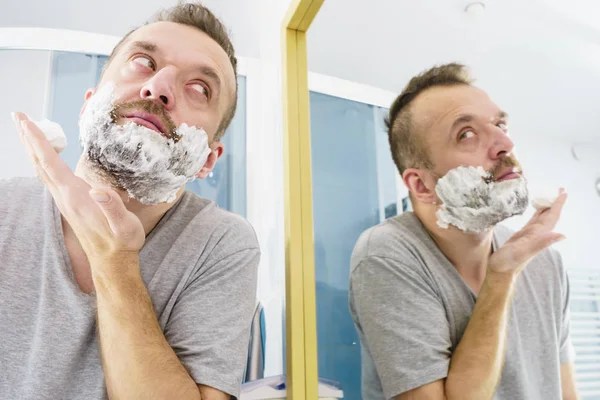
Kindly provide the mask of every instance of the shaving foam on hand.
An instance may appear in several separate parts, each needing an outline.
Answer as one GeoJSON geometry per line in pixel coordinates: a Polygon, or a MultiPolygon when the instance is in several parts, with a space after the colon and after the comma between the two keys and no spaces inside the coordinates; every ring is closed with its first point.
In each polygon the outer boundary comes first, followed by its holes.
{"type": "Polygon", "coordinates": [[[554,203],[558,198],[558,194],[553,194],[547,191],[534,197],[531,203],[533,207],[537,210],[542,210],[546,209],[551,208],[554,203]]]}
{"type": "Polygon", "coordinates": [[[45,135],[47,139],[57,153],[61,152],[65,149],[67,145],[67,141],[66,137],[62,128],[58,123],[51,121],[47,119],[43,119],[38,121],[32,120],[30,121],[34,122],[45,135]]]}
{"type": "MultiPolygon", "coordinates": [[[[63,130],[60,125],[47,119],[43,119],[38,121],[32,119],[28,117],[28,119],[36,125],[44,134],[46,138],[50,143],[56,152],[59,153],[65,149],[67,144],[67,140],[63,130]]],[[[11,115],[14,122],[17,123],[16,117],[14,111],[11,115]]]]}

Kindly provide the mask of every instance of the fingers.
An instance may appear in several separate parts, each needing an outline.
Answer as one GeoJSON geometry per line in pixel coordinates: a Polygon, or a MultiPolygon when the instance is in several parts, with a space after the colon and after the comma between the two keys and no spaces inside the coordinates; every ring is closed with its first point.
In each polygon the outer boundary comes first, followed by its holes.
{"type": "Polygon", "coordinates": [[[543,212],[547,210],[548,209],[538,209],[530,219],[525,225],[523,228],[524,229],[530,226],[531,225],[537,224],[539,219],[543,212]]]}
{"type": "Polygon", "coordinates": [[[560,217],[563,208],[567,198],[567,194],[562,187],[559,191],[559,195],[550,208],[538,209],[527,223],[524,228],[528,228],[534,225],[542,226],[549,230],[553,230],[560,217]]]}
{"type": "Polygon", "coordinates": [[[103,188],[99,189],[91,189],[89,192],[90,195],[100,207],[106,218],[112,233],[118,236],[128,235],[132,232],[125,226],[129,226],[129,213],[119,195],[112,190],[107,188],[103,188]]]}
{"type": "Polygon", "coordinates": [[[532,248],[532,254],[537,254],[543,250],[567,238],[563,235],[558,233],[551,232],[547,232],[537,236],[532,248]]]}
{"type": "Polygon", "coordinates": [[[41,168],[39,164],[39,160],[36,154],[34,149],[25,136],[22,123],[26,120],[23,118],[27,118],[24,114],[20,113],[13,113],[13,120],[22,142],[29,157],[32,162],[35,172],[45,185],[49,180],[49,179],[43,168],[41,168]]]}
{"type": "Polygon", "coordinates": [[[58,155],[46,138],[43,132],[23,113],[15,113],[14,118],[17,129],[21,135],[22,140],[40,178],[49,188],[61,186],[73,176],[73,174],[66,164],[58,155]]]}
{"type": "Polygon", "coordinates": [[[553,204],[552,207],[543,211],[540,216],[540,220],[547,229],[550,230],[554,229],[561,215],[562,211],[567,199],[567,193],[561,188],[558,197],[553,204]]]}

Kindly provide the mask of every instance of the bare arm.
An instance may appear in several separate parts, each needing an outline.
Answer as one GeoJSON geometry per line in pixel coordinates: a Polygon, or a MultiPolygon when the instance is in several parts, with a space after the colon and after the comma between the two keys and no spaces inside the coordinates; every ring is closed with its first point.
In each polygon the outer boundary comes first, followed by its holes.
{"type": "Polygon", "coordinates": [[[104,268],[93,268],[98,307],[98,321],[101,353],[108,394],[111,399],[155,398],[162,399],[171,398],[201,400],[221,400],[229,397],[215,389],[197,385],[180,362],[175,353],[166,340],[159,325],[148,293],[139,273],[138,260],[129,256],[118,260],[103,260],[104,268]],[[106,263],[114,263],[122,268],[106,268],[106,263]]]}
{"type": "MultiPolygon", "coordinates": [[[[562,192],[552,208],[537,212],[523,229],[514,235],[497,251],[490,258],[483,286],[466,329],[460,342],[452,355],[447,379],[437,381],[397,396],[401,400],[417,400],[436,399],[484,400],[492,399],[499,383],[504,363],[508,318],[512,297],[517,279],[520,273],[534,256],[552,244],[565,237],[552,232],[559,218],[567,195],[562,192]]],[[[563,385],[563,397],[566,389],[563,385]]]]}
{"type": "Polygon", "coordinates": [[[209,386],[203,385],[197,385],[201,396],[201,400],[230,400],[231,396],[220,391],[209,386]]]}
{"type": "Polygon", "coordinates": [[[576,382],[575,378],[574,367],[572,363],[561,364],[561,380],[562,396],[562,400],[579,400],[579,395],[576,388],[576,382]]]}
{"type": "Polygon", "coordinates": [[[446,380],[439,380],[425,385],[404,393],[395,397],[395,400],[446,400],[444,385],[446,380]]]}
{"type": "Polygon", "coordinates": [[[492,272],[488,271],[472,315],[463,336],[452,357],[445,387],[448,398],[475,399],[491,399],[494,394],[499,383],[503,367],[506,344],[506,338],[509,312],[516,276],[510,275],[497,275],[492,272]]]}

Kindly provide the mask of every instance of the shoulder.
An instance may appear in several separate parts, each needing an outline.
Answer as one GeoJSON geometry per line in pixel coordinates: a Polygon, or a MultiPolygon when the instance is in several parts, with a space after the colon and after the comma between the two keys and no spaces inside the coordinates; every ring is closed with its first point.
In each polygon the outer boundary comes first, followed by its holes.
{"type": "Polygon", "coordinates": [[[258,242],[255,231],[249,222],[245,218],[241,216],[221,208],[213,201],[201,197],[191,192],[185,192],[176,211],[172,216],[173,218],[184,219],[188,221],[188,227],[215,244],[215,249],[225,247],[231,252],[252,248],[259,248],[258,242]]]}
{"type": "Polygon", "coordinates": [[[365,231],[359,238],[355,246],[351,259],[351,275],[355,274],[357,270],[367,265],[369,270],[382,263],[395,270],[403,270],[408,273],[422,274],[422,269],[426,268],[423,261],[428,258],[431,251],[431,240],[418,218],[412,213],[406,213],[397,217],[389,219],[365,231]]]}
{"type": "Polygon", "coordinates": [[[418,246],[422,244],[424,229],[416,216],[411,213],[406,213],[397,217],[388,219],[362,233],[355,246],[353,254],[354,259],[359,260],[368,257],[382,257],[387,258],[404,257],[418,246]]]}

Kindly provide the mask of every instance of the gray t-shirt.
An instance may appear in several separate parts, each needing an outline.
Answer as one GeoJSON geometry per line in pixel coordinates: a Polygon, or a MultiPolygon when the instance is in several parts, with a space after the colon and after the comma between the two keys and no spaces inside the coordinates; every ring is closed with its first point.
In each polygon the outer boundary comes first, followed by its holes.
{"type": "MultiPolygon", "coordinates": [[[[107,399],[96,334],[96,298],[81,291],[74,278],[63,237],[60,214],[50,194],[36,178],[17,178],[0,182],[0,399],[107,399]]],[[[218,208],[215,203],[186,192],[166,214],[148,236],[140,254],[141,271],[159,322],[167,340],[194,380],[237,397],[246,363],[250,325],[256,303],[256,284],[259,249],[255,234],[251,226],[240,217],[218,208]]]]}
{"type": "MultiPolygon", "coordinates": [[[[402,393],[446,377],[451,357],[465,330],[476,301],[476,296],[431,238],[417,217],[411,212],[388,220],[365,232],[358,241],[351,260],[350,291],[350,310],[358,331],[362,347],[362,381],[363,399],[390,399],[402,393]]],[[[498,400],[544,400],[561,398],[560,364],[568,362],[574,357],[569,335],[569,287],[566,273],[558,253],[552,250],[545,250],[532,260],[519,277],[510,312],[505,363],[500,383],[494,398],[498,400]]],[[[494,248],[500,247],[512,234],[508,229],[498,225],[494,230],[494,248]]]]}

